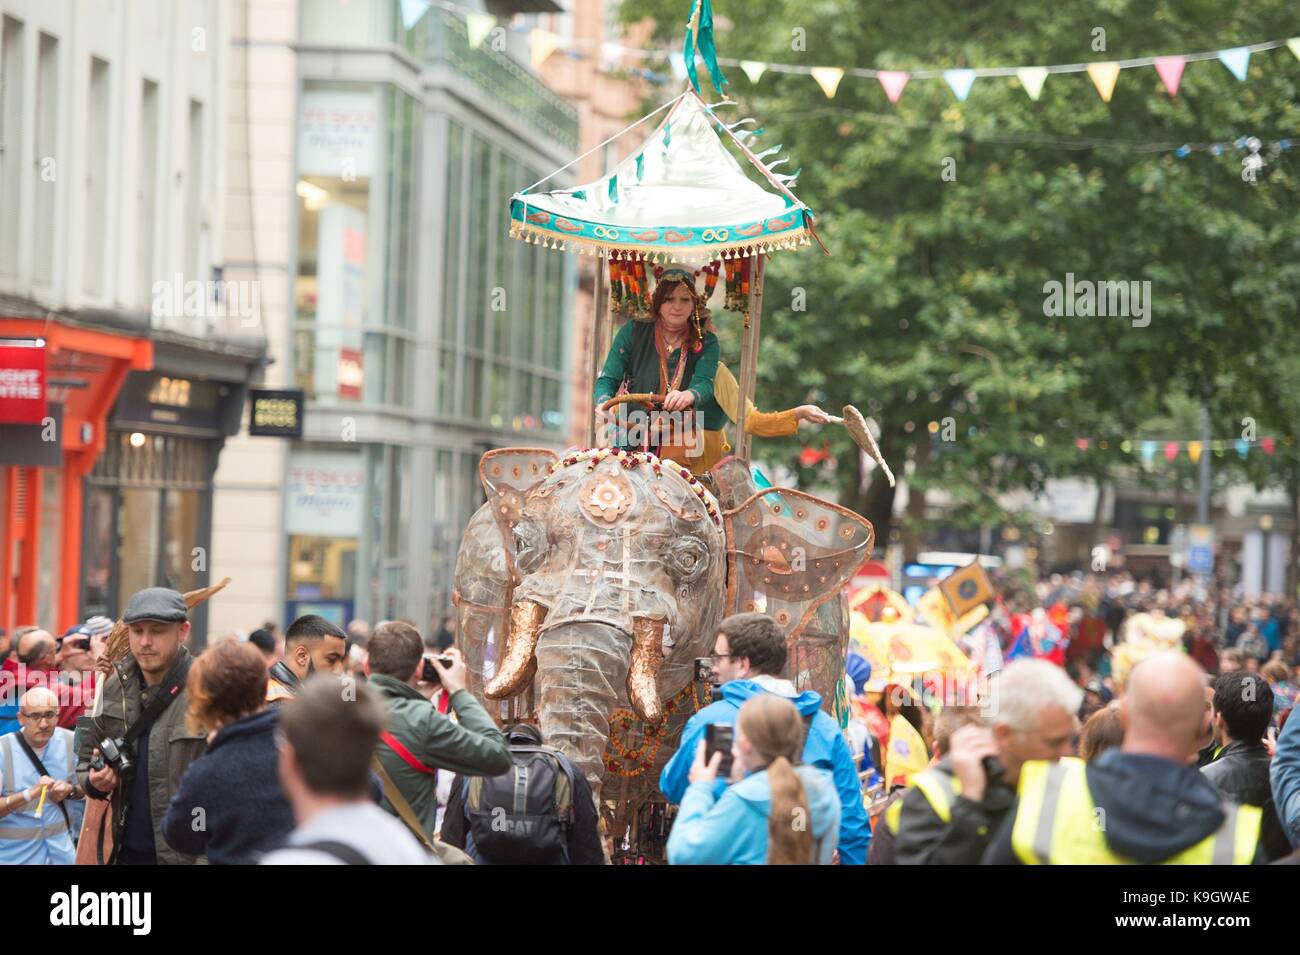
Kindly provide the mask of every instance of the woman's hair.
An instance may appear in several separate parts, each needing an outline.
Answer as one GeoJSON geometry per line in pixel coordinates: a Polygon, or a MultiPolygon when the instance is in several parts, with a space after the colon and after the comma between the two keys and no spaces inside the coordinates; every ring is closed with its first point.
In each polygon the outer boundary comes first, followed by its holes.
{"type": "Polygon", "coordinates": [[[674,278],[667,278],[657,282],[651,300],[651,315],[658,321],[661,307],[671,292],[680,286],[686,289],[691,295],[695,304],[695,314],[688,321],[688,339],[686,343],[690,352],[695,351],[695,346],[701,343],[703,334],[709,327],[709,314],[699,294],[693,287],[693,283],[674,278]]]}
{"type": "Polygon", "coordinates": [[[241,717],[257,712],[264,706],[268,679],[266,662],[261,652],[247,642],[223,642],[210,647],[195,660],[188,673],[187,684],[189,707],[186,720],[191,732],[208,732],[241,717]]]}
{"type": "Polygon", "coordinates": [[[1270,660],[1264,664],[1261,670],[1262,675],[1268,680],[1278,682],[1289,680],[1289,669],[1283,661],[1279,660],[1270,660]]]}
{"type": "Polygon", "coordinates": [[[737,721],[738,730],[766,763],[771,794],[768,828],[769,838],[768,865],[804,865],[814,863],[808,800],[801,780],[792,767],[800,758],[805,744],[805,726],[799,712],[788,699],[763,692],[744,703],[740,709],[737,721]]]}
{"type": "Polygon", "coordinates": [[[1107,750],[1120,746],[1125,738],[1118,705],[1112,704],[1098,710],[1090,716],[1084,724],[1079,739],[1079,756],[1087,762],[1091,762],[1107,750]]]}

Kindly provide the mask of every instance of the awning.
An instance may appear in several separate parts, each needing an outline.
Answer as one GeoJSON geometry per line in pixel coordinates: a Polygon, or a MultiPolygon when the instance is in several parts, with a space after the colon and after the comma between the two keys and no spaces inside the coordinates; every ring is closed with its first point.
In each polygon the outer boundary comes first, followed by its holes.
{"type": "Polygon", "coordinates": [[[694,90],[688,89],[674,101],[665,119],[645,143],[605,177],[579,187],[542,193],[520,192],[512,196],[510,236],[553,248],[590,254],[696,262],[794,248],[811,243],[813,213],[785,185],[795,177],[775,174],[716,115],[694,90]],[[723,141],[724,136],[771,187],[766,188],[752,180],[723,141]]]}

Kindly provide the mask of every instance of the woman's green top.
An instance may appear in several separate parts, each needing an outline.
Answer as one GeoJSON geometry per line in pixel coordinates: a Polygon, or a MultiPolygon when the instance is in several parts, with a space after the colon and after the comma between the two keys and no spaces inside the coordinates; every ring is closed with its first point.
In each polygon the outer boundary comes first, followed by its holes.
{"type": "MultiPolygon", "coordinates": [[[[621,385],[626,382],[630,393],[659,393],[661,385],[658,355],[655,347],[653,322],[628,321],[618,332],[613,341],[601,374],[595,385],[594,400],[597,405],[618,393],[621,385]]],[[[720,357],[720,345],[715,333],[705,332],[701,352],[688,354],[683,380],[690,383],[683,389],[695,394],[693,409],[702,412],[702,425],[705,430],[721,430],[729,420],[714,398],[714,381],[720,357]]],[[[668,368],[675,368],[680,348],[668,355],[668,368]]]]}

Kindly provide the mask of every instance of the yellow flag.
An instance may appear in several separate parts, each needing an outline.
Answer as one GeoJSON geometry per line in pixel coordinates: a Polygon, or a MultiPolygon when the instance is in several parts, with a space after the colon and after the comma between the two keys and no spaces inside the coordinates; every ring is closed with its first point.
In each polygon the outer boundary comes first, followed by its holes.
{"type": "Polygon", "coordinates": [[[1202,443],[1198,441],[1190,441],[1187,446],[1188,453],[1190,458],[1193,463],[1197,462],[1202,452],[1202,443]]]}
{"type": "Polygon", "coordinates": [[[930,759],[922,737],[910,723],[901,715],[895,715],[891,721],[889,746],[884,760],[886,786],[891,787],[898,784],[906,784],[913,775],[925,769],[930,759]]]}
{"type": "Polygon", "coordinates": [[[530,31],[530,48],[532,69],[538,70],[559,45],[561,38],[557,33],[539,28],[535,28],[530,31]]]}
{"type": "Polygon", "coordinates": [[[839,83],[844,74],[844,69],[836,67],[816,67],[811,69],[811,74],[821,87],[828,99],[835,96],[839,83]]]}
{"type": "Polygon", "coordinates": [[[1110,102],[1120,69],[1118,63],[1114,62],[1090,63],[1086,69],[1104,102],[1110,102]]]}

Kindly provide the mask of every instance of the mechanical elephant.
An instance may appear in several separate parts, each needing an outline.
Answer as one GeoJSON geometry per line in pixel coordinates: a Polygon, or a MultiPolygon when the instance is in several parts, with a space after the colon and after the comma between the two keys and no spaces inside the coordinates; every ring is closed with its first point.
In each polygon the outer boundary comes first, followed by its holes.
{"type": "Polygon", "coordinates": [[[851,512],[790,489],[754,490],[747,465],[729,458],[714,469],[710,488],[671,461],[643,452],[574,449],[561,457],[548,450],[510,448],[487,452],[479,465],[487,500],[467,526],[457,560],[455,590],[461,647],[471,671],[470,689],[501,719],[536,717],[545,737],[587,775],[599,802],[613,714],[628,708],[643,725],[664,727],[657,757],[642,764],[642,785],[653,784],[686,716],[671,703],[694,679],[694,658],[710,654],[718,624],[726,613],[757,609],[773,616],[787,635],[791,651],[786,674],[801,689],[817,689],[829,703],[838,691],[848,636],[848,614],[840,589],[870,552],[873,536],[871,524],[851,512]]]}

